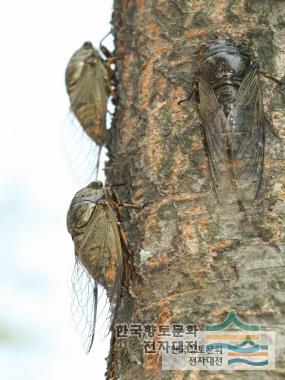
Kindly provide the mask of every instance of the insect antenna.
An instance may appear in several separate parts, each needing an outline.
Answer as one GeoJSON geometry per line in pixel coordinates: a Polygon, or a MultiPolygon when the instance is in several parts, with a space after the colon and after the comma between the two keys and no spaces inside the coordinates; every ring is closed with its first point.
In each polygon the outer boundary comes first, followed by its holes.
{"type": "Polygon", "coordinates": [[[109,31],[101,40],[99,45],[100,47],[100,49],[104,55],[108,58],[112,56],[112,53],[102,44],[105,39],[111,34],[112,34],[112,31],[109,31]]]}

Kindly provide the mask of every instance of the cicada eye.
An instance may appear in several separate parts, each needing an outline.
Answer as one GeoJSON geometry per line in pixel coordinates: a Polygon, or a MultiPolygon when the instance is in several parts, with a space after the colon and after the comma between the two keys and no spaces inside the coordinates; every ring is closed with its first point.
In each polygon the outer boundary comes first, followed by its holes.
{"type": "Polygon", "coordinates": [[[103,183],[100,181],[95,181],[91,182],[88,186],[89,188],[96,189],[102,189],[103,187],[103,183]]]}

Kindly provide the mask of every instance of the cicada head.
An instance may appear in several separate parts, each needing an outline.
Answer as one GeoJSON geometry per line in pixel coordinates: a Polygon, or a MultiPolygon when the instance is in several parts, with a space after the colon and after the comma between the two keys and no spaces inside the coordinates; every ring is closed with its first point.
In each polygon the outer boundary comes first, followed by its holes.
{"type": "Polygon", "coordinates": [[[215,88],[226,83],[230,80],[233,85],[235,81],[238,87],[250,68],[253,55],[248,41],[240,38],[235,39],[228,37],[219,37],[215,39],[207,41],[200,45],[196,52],[199,63],[199,75],[202,77],[215,88]]]}
{"type": "Polygon", "coordinates": [[[233,38],[229,37],[219,36],[219,37],[204,42],[200,45],[196,51],[196,53],[200,60],[202,61],[211,56],[222,51],[226,52],[230,52],[244,55],[249,56],[253,54],[251,49],[251,45],[249,41],[245,39],[241,38],[233,38]]]}
{"type": "Polygon", "coordinates": [[[73,54],[68,63],[65,74],[65,78],[66,88],[69,95],[71,95],[74,89],[74,87],[79,79],[86,64],[97,64],[95,63],[102,60],[98,50],[93,46],[91,42],[86,42],[73,54]]]}
{"type": "Polygon", "coordinates": [[[80,58],[84,64],[96,64],[97,62],[102,60],[98,50],[93,46],[91,42],[87,41],[82,46],[77,52],[78,52],[78,58],[80,58]]]}
{"type": "Polygon", "coordinates": [[[105,192],[103,184],[101,181],[93,181],[87,186],[78,191],[73,198],[70,205],[67,215],[67,227],[69,232],[73,237],[78,234],[79,234],[82,228],[87,225],[94,211],[97,202],[104,196],[105,192]]]}
{"type": "Polygon", "coordinates": [[[100,190],[103,189],[103,183],[101,181],[97,180],[92,182],[86,187],[89,188],[96,190],[100,190]]]}
{"type": "Polygon", "coordinates": [[[94,49],[94,48],[91,42],[90,41],[86,41],[82,46],[82,48],[89,49],[94,49]]]}
{"type": "Polygon", "coordinates": [[[105,193],[105,190],[102,182],[97,180],[92,182],[88,185],[77,192],[74,197],[72,201],[72,205],[73,204],[80,202],[87,201],[94,203],[96,203],[99,199],[103,197],[105,193]]]}

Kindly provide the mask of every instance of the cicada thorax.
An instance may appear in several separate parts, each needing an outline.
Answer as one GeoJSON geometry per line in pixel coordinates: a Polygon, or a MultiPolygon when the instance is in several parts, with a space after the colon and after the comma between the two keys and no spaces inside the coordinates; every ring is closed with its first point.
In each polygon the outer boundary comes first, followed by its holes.
{"type": "Polygon", "coordinates": [[[260,186],[263,164],[264,142],[264,123],[262,97],[259,76],[259,67],[253,63],[253,56],[247,41],[228,38],[218,38],[202,45],[197,52],[199,63],[198,77],[199,111],[204,133],[214,187],[221,202],[224,194],[231,190],[236,190],[246,198],[252,199],[257,196],[260,186]]]}

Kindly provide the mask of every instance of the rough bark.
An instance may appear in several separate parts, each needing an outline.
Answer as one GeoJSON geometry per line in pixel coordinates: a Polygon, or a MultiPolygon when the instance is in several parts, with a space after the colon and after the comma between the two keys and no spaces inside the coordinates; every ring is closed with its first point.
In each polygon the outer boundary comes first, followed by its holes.
{"type": "MultiPolygon", "coordinates": [[[[284,222],[285,198],[285,153],[284,142],[276,139],[267,127],[264,183],[260,199],[242,208],[236,203],[229,206],[219,206],[213,191],[195,102],[188,102],[178,105],[178,101],[189,95],[195,67],[194,52],[199,43],[214,33],[246,37],[252,41],[254,50],[266,69],[281,79],[285,71],[285,2],[273,0],[188,0],[114,0],[113,23],[117,56],[118,102],[112,124],[112,141],[109,147],[110,158],[105,171],[111,183],[125,182],[126,186],[119,189],[121,200],[135,203],[150,201],[154,202],[140,213],[133,211],[124,213],[123,223],[133,255],[128,258],[130,271],[126,275],[121,303],[116,323],[197,323],[200,327],[205,323],[217,323],[223,320],[230,310],[235,310],[244,321],[269,327],[277,332],[277,369],[273,372],[254,371],[232,372],[198,372],[162,371],[159,356],[144,356],[142,342],[135,338],[119,340],[113,337],[108,366],[108,379],[184,379],[284,379],[285,337],[284,222]]],[[[276,128],[280,128],[285,108],[285,100],[281,90],[277,89],[273,83],[263,80],[264,98],[268,119],[273,117],[276,128]]]]}

